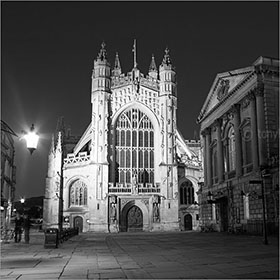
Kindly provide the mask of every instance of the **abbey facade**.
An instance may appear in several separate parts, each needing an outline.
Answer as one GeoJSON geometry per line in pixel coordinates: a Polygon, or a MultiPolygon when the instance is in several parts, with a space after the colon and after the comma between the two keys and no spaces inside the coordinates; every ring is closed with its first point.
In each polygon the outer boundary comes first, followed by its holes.
{"type": "Polygon", "coordinates": [[[202,163],[200,148],[200,141],[186,141],[177,128],[177,88],[176,73],[170,59],[169,49],[166,49],[162,62],[158,70],[153,55],[147,76],[144,76],[137,67],[135,47],[134,52],[134,68],[126,74],[122,73],[120,59],[116,53],[114,68],[109,65],[104,42],[94,64],[91,95],[92,112],[90,124],[81,137],[76,138],[68,134],[62,124],[58,127],[57,132],[53,138],[50,152],[44,204],[44,227],[79,227],[81,231],[115,232],[120,231],[140,231],[196,230],[199,226],[199,211],[197,195],[199,182],[203,180],[202,163]]]}

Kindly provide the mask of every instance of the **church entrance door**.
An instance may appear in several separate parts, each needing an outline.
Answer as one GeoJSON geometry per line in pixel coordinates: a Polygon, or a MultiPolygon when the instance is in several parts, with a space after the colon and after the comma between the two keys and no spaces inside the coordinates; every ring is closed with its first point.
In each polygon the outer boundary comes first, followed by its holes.
{"type": "Polygon", "coordinates": [[[75,228],[79,228],[79,232],[82,232],[83,230],[83,220],[81,216],[76,216],[74,219],[74,226],[75,228]]]}
{"type": "Polygon", "coordinates": [[[129,232],[138,231],[142,231],[143,229],[143,214],[140,208],[134,205],[128,210],[127,215],[127,231],[129,232]]]}
{"type": "Polygon", "coordinates": [[[185,230],[192,230],[192,216],[190,214],[186,214],[184,217],[184,226],[185,230]]]}

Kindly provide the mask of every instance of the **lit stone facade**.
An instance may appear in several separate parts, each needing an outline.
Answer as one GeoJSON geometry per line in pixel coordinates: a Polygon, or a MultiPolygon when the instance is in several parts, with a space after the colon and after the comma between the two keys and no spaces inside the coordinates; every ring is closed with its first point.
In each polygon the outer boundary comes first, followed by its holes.
{"type": "Polygon", "coordinates": [[[254,233],[262,233],[263,209],[262,198],[264,197],[267,223],[268,232],[274,232],[278,230],[279,220],[279,61],[275,59],[260,57],[252,66],[223,73],[217,75],[198,118],[198,122],[201,126],[202,143],[204,155],[204,184],[200,190],[202,226],[210,226],[220,231],[237,231],[242,230],[254,233]],[[264,196],[262,194],[262,183],[264,188],[264,196]]]}
{"type": "Polygon", "coordinates": [[[3,121],[1,121],[1,225],[5,228],[10,228],[10,223],[12,212],[12,208],[14,200],[15,194],[16,175],[15,156],[15,149],[13,136],[16,136],[12,129],[3,121]]]}
{"type": "Polygon", "coordinates": [[[106,55],[105,45],[103,44],[95,62],[92,77],[92,89],[91,93],[92,113],[91,123],[73,148],[70,153],[65,152],[65,133],[62,127],[53,142],[49,158],[49,164],[46,188],[44,216],[44,227],[57,227],[59,222],[59,205],[63,198],[63,206],[64,226],[77,226],[83,231],[96,231],[107,232],[144,230],[144,231],[197,229],[199,209],[196,203],[199,179],[202,175],[201,159],[196,151],[190,149],[177,129],[176,113],[177,109],[177,93],[176,74],[167,48],[158,71],[153,56],[149,69],[148,75],[144,76],[137,67],[136,58],[136,49],[134,49],[134,67],[127,75],[123,74],[118,53],[115,59],[114,67],[111,68],[106,55]],[[185,189],[181,192],[184,209],[180,203],[180,185],[185,189]]]}

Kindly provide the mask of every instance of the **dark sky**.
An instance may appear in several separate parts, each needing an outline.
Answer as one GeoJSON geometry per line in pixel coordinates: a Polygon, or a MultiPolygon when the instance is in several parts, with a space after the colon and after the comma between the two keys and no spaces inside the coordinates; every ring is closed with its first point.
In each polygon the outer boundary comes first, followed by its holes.
{"type": "Polygon", "coordinates": [[[137,39],[137,63],[142,73],[147,74],[152,54],[155,55],[157,66],[161,63],[166,45],[170,49],[172,62],[176,68],[178,85],[178,126],[185,138],[190,139],[194,137],[194,130],[199,131],[196,119],[217,73],[249,66],[260,56],[278,57],[279,51],[279,18],[278,2],[110,2],[9,2],[1,1],[1,41],[2,45],[1,92],[2,119],[8,123],[18,135],[23,129],[27,130],[34,123],[41,137],[38,149],[31,157],[23,142],[16,137],[17,199],[21,196],[27,197],[44,195],[45,181],[47,170],[47,156],[50,144],[51,135],[55,130],[58,117],[64,116],[66,125],[70,125],[74,134],[82,134],[90,122],[91,114],[90,91],[93,62],[99,52],[101,41],[105,41],[109,59],[113,65],[116,50],[118,51],[123,72],[127,73],[133,66],[133,56],[132,51],[133,39],[137,39]]]}

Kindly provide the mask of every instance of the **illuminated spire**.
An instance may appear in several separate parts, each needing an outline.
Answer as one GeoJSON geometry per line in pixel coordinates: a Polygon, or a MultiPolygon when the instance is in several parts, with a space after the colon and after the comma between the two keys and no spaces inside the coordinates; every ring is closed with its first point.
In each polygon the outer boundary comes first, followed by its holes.
{"type": "Polygon", "coordinates": [[[149,67],[149,76],[152,77],[156,79],[158,74],[156,65],[154,55],[152,55],[152,59],[149,67]]]}
{"type": "Polygon", "coordinates": [[[118,53],[116,53],[115,62],[114,69],[112,71],[113,76],[119,76],[121,73],[121,67],[119,58],[118,53]]]}
{"type": "Polygon", "coordinates": [[[157,69],[155,61],[154,54],[152,54],[152,58],[151,63],[149,68],[149,72],[153,71],[157,71],[157,69]]]}

